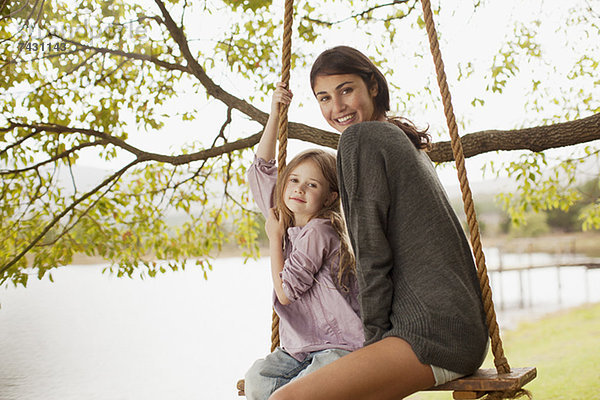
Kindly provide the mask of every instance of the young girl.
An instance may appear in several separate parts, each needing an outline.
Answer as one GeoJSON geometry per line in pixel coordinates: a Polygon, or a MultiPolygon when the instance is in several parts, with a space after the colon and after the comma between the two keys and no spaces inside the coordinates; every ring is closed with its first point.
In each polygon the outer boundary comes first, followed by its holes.
{"type": "Polygon", "coordinates": [[[388,86],[384,76],[368,58],[354,48],[339,46],[322,53],[314,63],[311,72],[311,85],[323,116],[332,127],[341,133],[337,158],[341,198],[349,234],[356,258],[357,279],[360,292],[360,307],[366,340],[365,347],[279,389],[271,396],[270,400],[400,399],[420,390],[472,373],[480,366],[487,352],[487,330],[476,271],[468,242],[424,149],[428,147],[429,137],[407,120],[387,116],[390,106],[388,86]]]}
{"type": "Polygon", "coordinates": [[[274,289],[273,304],[279,318],[280,347],[266,357],[255,362],[245,376],[245,395],[250,400],[265,400],[278,388],[295,379],[306,375],[362,346],[364,337],[359,315],[353,253],[349,250],[344,223],[341,215],[335,155],[322,150],[308,150],[295,157],[285,168],[282,178],[277,185],[277,168],[274,161],[280,103],[290,104],[292,94],[280,82],[273,96],[271,113],[257,149],[255,159],[248,172],[250,187],[256,202],[267,219],[265,226],[270,246],[271,270],[274,289]],[[274,190],[279,218],[275,212],[272,203],[274,190]]]}

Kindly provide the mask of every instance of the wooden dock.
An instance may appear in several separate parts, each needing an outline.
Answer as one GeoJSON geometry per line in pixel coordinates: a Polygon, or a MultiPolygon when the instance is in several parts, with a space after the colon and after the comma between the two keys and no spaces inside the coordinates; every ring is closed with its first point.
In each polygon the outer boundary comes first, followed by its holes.
{"type": "MultiPolygon", "coordinates": [[[[542,253],[546,256],[550,256],[551,260],[546,259],[542,262],[536,262],[536,253],[530,252],[512,253],[508,257],[498,248],[497,263],[488,266],[492,290],[499,309],[506,310],[509,302],[514,307],[521,309],[532,307],[532,283],[530,277],[532,272],[545,269],[556,271],[555,285],[556,299],[557,304],[562,304],[563,280],[560,276],[565,269],[580,268],[585,269],[582,285],[586,302],[590,300],[589,279],[589,271],[600,269],[600,258],[586,257],[576,254],[561,252],[554,254],[542,253]],[[506,290],[502,276],[506,273],[517,273],[518,299],[511,295],[509,300],[505,294],[506,290]],[[512,265],[504,259],[517,256],[520,260],[512,265]]],[[[515,288],[511,288],[513,293],[515,288]]]]}

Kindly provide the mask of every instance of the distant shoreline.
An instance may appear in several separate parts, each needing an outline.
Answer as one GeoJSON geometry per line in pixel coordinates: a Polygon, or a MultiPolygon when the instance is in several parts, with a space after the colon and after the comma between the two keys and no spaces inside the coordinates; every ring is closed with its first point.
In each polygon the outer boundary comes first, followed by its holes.
{"type": "Polygon", "coordinates": [[[600,257],[600,231],[591,231],[589,232],[559,233],[552,233],[535,237],[526,237],[522,238],[505,236],[501,236],[486,238],[484,234],[482,237],[482,245],[486,248],[494,247],[501,248],[504,252],[513,253],[526,253],[535,252],[557,254],[575,253],[584,255],[588,257],[600,257]]]}
{"type": "MultiPolygon", "coordinates": [[[[505,236],[486,237],[482,235],[482,245],[486,248],[501,248],[504,252],[511,253],[521,253],[536,252],[558,254],[573,252],[585,255],[589,257],[600,257],[600,232],[596,231],[590,232],[562,233],[557,233],[534,237],[521,238],[505,236]]],[[[107,263],[108,261],[98,256],[88,256],[84,254],[75,254],[71,263],[73,265],[90,265],[107,263]]],[[[226,246],[218,253],[210,256],[215,259],[237,257],[242,257],[241,251],[233,246],[226,246]]],[[[261,257],[268,256],[268,247],[261,247],[260,252],[261,257]]]]}

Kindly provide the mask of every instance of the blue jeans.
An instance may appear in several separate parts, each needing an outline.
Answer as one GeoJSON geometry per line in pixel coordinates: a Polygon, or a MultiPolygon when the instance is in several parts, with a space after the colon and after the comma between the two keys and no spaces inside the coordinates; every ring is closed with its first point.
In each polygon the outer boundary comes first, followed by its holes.
{"type": "Polygon", "coordinates": [[[302,361],[298,361],[282,349],[278,347],[276,350],[263,359],[257,360],[250,368],[245,376],[245,395],[248,400],[267,400],[270,395],[280,387],[296,379],[306,375],[336,360],[349,353],[349,351],[338,349],[330,349],[309,353],[307,357],[302,361]]]}

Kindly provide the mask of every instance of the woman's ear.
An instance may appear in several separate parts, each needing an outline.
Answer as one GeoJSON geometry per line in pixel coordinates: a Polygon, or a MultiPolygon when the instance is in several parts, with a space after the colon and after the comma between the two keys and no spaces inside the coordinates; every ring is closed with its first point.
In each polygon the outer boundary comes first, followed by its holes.
{"type": "Polygon", "coordinates": [[[371,77],[371,79],[369,85],[369,92],[372,97],[374,97],[378,95],[379,91],[378,83],[374,77],[371,77]]]}
{"type": "Polygon", "coordinates": [[[370,94],[372,97],[376,97],[377,96],[379,91],[377,83],[375,83],[377,82],[373,83],[370,89],[370,94]]]}

